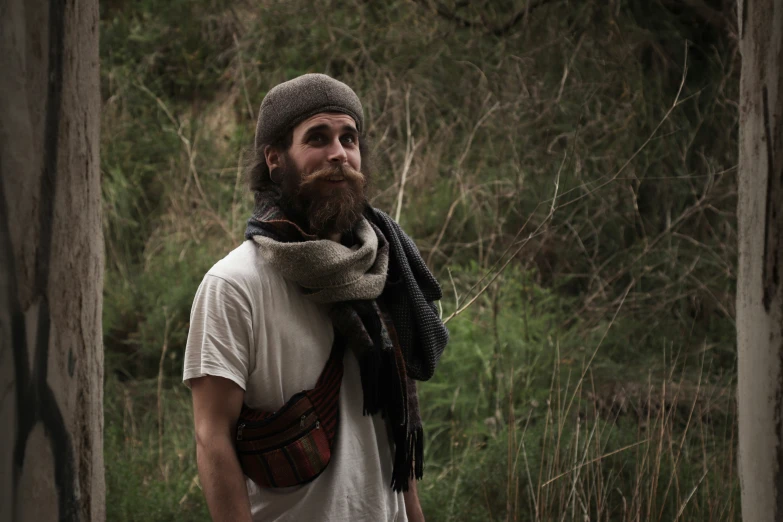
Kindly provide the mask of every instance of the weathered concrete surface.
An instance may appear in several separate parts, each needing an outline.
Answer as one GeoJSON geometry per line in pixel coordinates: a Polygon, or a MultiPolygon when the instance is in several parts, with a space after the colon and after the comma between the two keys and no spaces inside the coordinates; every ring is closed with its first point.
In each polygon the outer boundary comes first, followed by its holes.
{"type": "Polygon", "coordinates": [[[783,521],[783,84],[781,77],[783,58],[783,0],[743,0],[738,6],[742,66],[740,92],[740,136],[738,213],[739,260],[737,294],[739,433],[739,466],[742,489],[742,519],[747,522],[783,521]]]}
{"type": "Polygon", "coordinates": [[[0,4],[0,184],[0,426],[0,521],[65,520],[98,521],[105,520],[105,492],[102,449],[103,416],[102,411],[103,355],[101,337],[103,250],[100,206],[98,9],[97,0],[62,1],[4,0],[0,4]]]}

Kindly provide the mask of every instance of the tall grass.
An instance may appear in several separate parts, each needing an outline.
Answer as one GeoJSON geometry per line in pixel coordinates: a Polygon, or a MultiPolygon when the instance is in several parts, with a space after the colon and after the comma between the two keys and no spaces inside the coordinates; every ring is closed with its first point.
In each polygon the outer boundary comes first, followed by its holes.
{"type": "Polygon", "coordinates": [[[498,290],[486,296],[475,309],[451,323],[454,340],[433,382],[420,386],[428,436],[427,471],[420,491],[429,520],[570,520],[646,521],[651,520],[738,520],[739,492],[735,468],[735,410],[732,381],[710,381],[705,356],[687,362],[670,343],[662,342],[659,367],[642,375],[623,375],[601,365],[600,349],[611,330],[628,328],[614,319],[602,324],[590,339],[584,337],[581,324],[569,329],[559,328],[558,305],[551,292],[528,286],[525,298],[537,304],[528,319],[518,316],[520,291],[530,274],[506,273],[498,290]],[[508,327],[497,331],[498,324],[508,327]]]}
{"type": "Polygon", "coordinates": [[[203,521],[209,519],[203,495],[200,490],[196,465],[191,403],[189,390],[181,385],[168,386],[158,395],[155,381],[137,381],[121,382],[109,376],[105,392],[105,458],[107,489],[107,520],[123,522],[140,521],[203,521]]]}

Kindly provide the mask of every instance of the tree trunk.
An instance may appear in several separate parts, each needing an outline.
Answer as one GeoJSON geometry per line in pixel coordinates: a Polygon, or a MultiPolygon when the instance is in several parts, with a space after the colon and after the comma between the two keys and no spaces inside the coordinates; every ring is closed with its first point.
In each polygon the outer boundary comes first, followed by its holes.
{"type": "Polygon", "coordinates": [[[742,65],[740,91],[740,134],[738,214],[739,266],[737,289],[738,377],[739,411],[739,466],[742,490],[742,519],[746,522],[783,521],[783,279],[783,134],[783,83],[781,79],[783,56],[783,0],[745,0],[739,2],[738,9],[742,65]]]}
{"type": "Polygon", "coordinates": [[[0,427],[0,521],[97,521],[105,519],[105,493],[102,442],[103,423],[102,402],[103,358],[101,321],[103,256],[99,170],[99,77],[97,0],[2,0],[0,7],[0,181],[0,427]]]}

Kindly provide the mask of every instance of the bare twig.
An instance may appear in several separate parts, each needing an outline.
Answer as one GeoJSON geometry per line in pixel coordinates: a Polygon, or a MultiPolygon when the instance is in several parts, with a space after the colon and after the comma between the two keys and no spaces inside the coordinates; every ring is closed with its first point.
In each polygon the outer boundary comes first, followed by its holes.
{"type": "Polygon", "coordinates": [[[559,90],[557,96],[554,101],[555,104],[559,103],[562,97],[567,79],[571,68],[576,57],[584,41],[587,32],[583,32],[579,38],[576,45],[574,50],[568,62],[564,65],[564,69],[560,84],[559,90]]]}
{"type": "MultiPolygon", "coordinates": [[[[526,239],[520,242],[521,244],[497,271],[491,278],[483,288],[464,305],[456,310],[445,319],[442,323],[447,324],[452,319],[463,312],[475,302],[503,272],[510,263],[510,262],[514,260],[516,256],[526,245],[529,240],[539,235],[535,233],[531,233],[526,239]]],[[[540,225],[536,230],[536,233],[541,227],[540,225]]]]}
{"type": "Polygon", "coordinates": [[[554,0],[528,0],[523,8],[518,11],[504,23],[495,27],[490,27],[485,23],[470,20],[459,15],[439,2],[429,2],[426,0],[417,0],[417,2],[428,7],[440,16],[455,23],[462,28],[473,28],[480,27],[495,36],[501,37],[507,35],[518,23],[526,18],[531,13],[538,8],[552,2],[554,0]]]}
{"type": "Polygon", "coordinates": [[[459,297],[455,282],[454,281],[451,270],[450,268],[447,268],[447,270],[452,286],[454,294],[455,300],[455,308],[459,308],[459,297]]]}
{"type": "Polygon", "coordinates": [[[195,488],[201,489],[201,487],[198,474],[195,474],[190,483],[188,489],[179,501],[180,507],[184,503],[188,496],[193,490],[195,488]]]}
{"type": "MultiPolygon", "coordinates": [[[[612,318],[609,324],[605,330],[600,340],[587,363],[582,373],[575,389],[579,389],[598,352],[601,346],[618,315],[630,290],[636,282],[633,279],[630,284],[626,288],[623,294],[612,318]]],[[[568,405],[565,410],[566,414],[567,415],[576,397],[576,391],[572,395],[568,405]]]]}
{"type": "Polygon", "coordinates": [[[237,54],[242,82],[242,88],[248,112],[248,116],[252,122],[254,118],[254,113],[252,105],[250,101],[247,86],[246,76],[245,75],[242,57],[242,50],[238,39],[236,33],[232,35],[237,50],[237,54]]]}
{"type": "Polygon", "coordinates": [[[242,150],[238,154],[236,173],[236,179],[232,197],[230,229],[233,230],[236,225],[237,217],[237,211],[238,207],[237,200],[241,183],[243,168],[242,156],[243,157],[242,150]]]}
{"type": "Polygon", "coordinates": [[[410,87],[407,87],[405,98],[406,116],[406,151],[397,198],[397,202],[395,214],[395,221],[399,223],[403,203],[403,199],[405,186],[409,169],[412,163],[414,154],[417,146],[411,132],[410,115],[410,87]]]}
{"type": "Polygon", "coordinates": [[[465,146],[463,152],[457,162],[455,169],[459,171],[463,163],[470,151],[472,143],[478,130],[487,120],[492,114],[495,111],[500,107],[500,102],[496,102],[480,117],[472,129],[469,135],[465,146]]]}
{"type": "MultiPolygon", "coordinates": [[[[688,66],[687,58],[688,54],[688,45],[686,41],[685,52],[685,57],[682,76],[678,91],[672,104],[663,117],[640,147],[632,154],[610,178],[589,191],[563,203],[558,205],[558,208],[562,208],[591,195],[602,188],[615,181],[619,176],[647,146],[655,136],[658,131],[674,110],[681,102],[680,97],[687,76],[688,66]]],[[[583,188],[587,188],[586,183],[562,193],[561,197],[566,195],[573,191],[578,190],[583,188]]]]}
{"type": "Polygon", "coordinates": [[[707,468],[704,472],[699,480],[682,504],[675,519],[675,522],[680,519],[686,508],[691,499],[707,475],[709,470],[707,468]]]}
{"type": "MultiPolygon", "coordinates": [[[[547,216],[525,240],[521,241],[520,245],[513,253],[503,264],[491,278],[485,286],[462,307],[457,309],[443,321],[445,324],[453,318],[460,314],[477,300],[486,290],[503,272],[510,263],[524,247],[530,239],[537,236],[539,232],[554,216],[555,208],[553,204],[547,216]]],[[[552,201],[556,200],[559,187],[560,177],[565,161],[566,156],[564,153],[564,157],[558,170],[554,183],[555,187],[552,201]]]]}
{"type": "Polygon", "coordinates": [[[542,487],[546,487],[550,484],[588,465],[596,463],[606,458],[622,452],[645,443],[650,442],[650,437],[645,439],[623,447],[608,453],[599,456],[584,463],[572,468],[565,472],[558,475],[542,484],[542,487]]]}
{"type": "Polygon", "coordinates": [[[168,341],[170,322],[170,317],[164,305],[163,312],[165,319],[165,323],[162,348],[159,363],[159,368],[157,380],[157,397],[158,431],[158,462],[159,468],[164,477],[164,480],[167,480],[167,473],[164,468],[163,461],[163,441],[164,429],[162,388],[164,371],[164,364],[165,358],[168,348],[168,341]]]}
{"type": "MultiPolygon", "coordinates": [[[[459,196],[451,203],[445,219],[434,244],[429,253],[426,260],[427,265],[432,266],[430,265],[433,256],[438,250],[448,227],[459,204],[466,198],[473,193],[479,191],[489,185],[494,185],[506,183],[497,179],[489,182],[475,185],[466,190],[461,192],[459,196]]],[[[520,231],[511,243],[513,243],[521,233],[520,231]]]]}
{"type": "Polygon", "coordinates": [[[201,185],[198,173],[195,164],[196,150],[195,145],[186,137],[182,131],[182,125],[178,123],[176,119],[164,102],[143,84],[140,81],[138,84],[140,89],[154,99],[158,105],[166,115],[171,123],[175,128],[175,132],[183,144],[188,160],[188,167],[202,201],[205,206],[214,219],[229,237],[233,236],[231,231],[225,222],[213,208],[208,199],[201,185]]]}

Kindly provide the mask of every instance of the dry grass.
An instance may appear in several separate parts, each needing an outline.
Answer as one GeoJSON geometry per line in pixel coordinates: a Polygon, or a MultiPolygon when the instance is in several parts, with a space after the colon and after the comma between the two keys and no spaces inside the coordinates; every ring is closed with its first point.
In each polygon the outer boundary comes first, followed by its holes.
{"type": "MultiPolygon", "coordinates": [[[[656,382],[651,376],[645,386],[635,382],[600,386],[586,365],[582,373],[587,378],[571,382],[572,372],[555,359],[549,391],[545,398],[519,402],[512,375],[506,379],[505,409],[484,420],[488,433],[453,421],[448,432],[449,457],[442,462],[430,463],[421,489],[430,520],[457,521],[480,520],[532,521],[662,521],[677,520],[724,521],[739,520],[739,487],[735,458],[736,416],[733,386],[703,386],[701,380],[691,387],[683,375],[675,376],[676,361],[672,361],[671,371],[656,382]],[[450,490],[446,496],[441,488],[450,490]]],[[[442,445],[445,433],[434,436],[434,445],[442,445]]]]}

